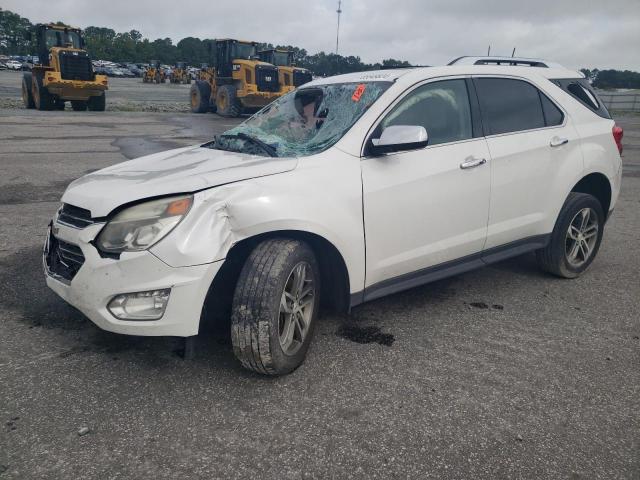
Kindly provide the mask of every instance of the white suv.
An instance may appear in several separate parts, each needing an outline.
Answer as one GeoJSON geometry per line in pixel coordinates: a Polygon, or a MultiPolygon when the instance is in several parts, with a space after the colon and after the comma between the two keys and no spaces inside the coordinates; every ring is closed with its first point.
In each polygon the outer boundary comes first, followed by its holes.
{"type": "Polygon", "coordinates": [[[491,65],[487,59],[470,62],[468,58],[459,65],[355,73],[314,81],[283,97],[210,143],[159,153],[123,163],[86,175],[69,185],[51,225],[44,252],[47,285],[105,330],[131,335],[195,336],[204,322],[215,316],[231,317],[231,337],[236,356],[246,368],[265,374],[286,374],[301,364],[306,354],[321,305],[345,311],[363,302],[534,250],[543,269],[561,277],[575,278],[589,266],[598,252],[606,220],[617,199],[621,181],[621,132],[580,73],[543,64],[491,65]]]}

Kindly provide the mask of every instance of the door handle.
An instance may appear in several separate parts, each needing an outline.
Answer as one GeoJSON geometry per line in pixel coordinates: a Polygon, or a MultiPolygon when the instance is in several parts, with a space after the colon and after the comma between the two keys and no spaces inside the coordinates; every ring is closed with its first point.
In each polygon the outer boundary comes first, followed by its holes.
{"type": "Polygon", "coordinates": [[[468,169],[477,167],[482,165],[486,163],[486,159],[473,157],[472,156],[467,158],[464,162],[460,164],[460,168],[463,169],[468,169]]]}
{"type": "Polygon", "coordinates": [[[564,145],[568,143],[570,141],[566,138],[562,138],[557,136],[555,136],[551,139],[550,144],[551,147],[556,147],[564,145]]]}

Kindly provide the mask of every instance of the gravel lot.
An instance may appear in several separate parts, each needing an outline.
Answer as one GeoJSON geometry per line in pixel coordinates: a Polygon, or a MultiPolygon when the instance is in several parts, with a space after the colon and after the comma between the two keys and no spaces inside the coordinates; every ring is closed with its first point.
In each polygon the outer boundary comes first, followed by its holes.
{"type": "MultiPolygon", "coordinates": [[[[625,169],[622,196],[606,231],[602,251],[585,277],[572,281],[556,279],[538,272],[532,254],[366,304],[347,317],[322,317],[306,364],[288,377],[269,380],[242,370],[224,338],[210,335],[199,337],[194,360],[182,360],[179,340],[167,338],[131,338],[103,332],[44,287],[40,253],[47,224],[67,183],[84,173],[144,154],[203,141],[235,124],[212,114],[38,112],[6,107],[0,110],[0,391],[0,475],[1,479],[263,478],[572,478],[640,478],[640,243],[640,115],[618,118],[625,131],[625,169]]],[[[148,105],[187,102],[186,86],[148,86],[132,80],[115,80],[107,101],[141,102],[148,105]]],[[[18,94],[19,75],[0,71],[0,97],[6,106],[18,94]]]]}
{"type": "MultiPolygon", "coordinates": [[[[143,84],[141,78],[109,78],[109,89],[107,93],[107,109],[113,111],[186,112],[190,112],[189,99],[189,93],[190,85],[165,83],[166,84],[143,84]]],[[[0,108],[22,108],[21,89],[22,72],[6,71],[0,71],[0,108]]],[[[66,109],[72,109],[68,103],[66,109]]]]}

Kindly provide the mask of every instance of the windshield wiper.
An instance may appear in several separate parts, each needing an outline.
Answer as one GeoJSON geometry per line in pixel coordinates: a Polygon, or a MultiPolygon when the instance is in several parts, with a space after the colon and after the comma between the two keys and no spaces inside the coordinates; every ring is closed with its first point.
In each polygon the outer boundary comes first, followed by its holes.
{"type": "Polygon", "coordinates": [[[241,132],[236,134],[226,134],[220,135],[220,137],[227,138],[238,138],[246,141],[255,145],[259,147],[264,151],[271,157],[276,157],[278,156],[276,148],[270,145],[255,137],[249,135],[241,132]]]}

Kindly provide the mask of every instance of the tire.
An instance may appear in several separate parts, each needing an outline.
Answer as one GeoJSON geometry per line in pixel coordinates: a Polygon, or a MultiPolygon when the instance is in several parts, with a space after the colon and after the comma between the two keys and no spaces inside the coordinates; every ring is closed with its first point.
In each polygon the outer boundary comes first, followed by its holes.
{"type": "Polygon", "coordinates": [[[234,353],[245,368],[266,375],[282,375],[293,371],[303,363],[313,335],[319,304],[320,283],[319,269],[314,253],[307,244],[293,239],[277,238],[264,241],[254,249],[244,264],[236,286],[232,305],[231,326],[231,336],[234,353]],[[288,313],[280,307],[283,299],[289,309],[298,313],[288,313]],[[295,281],[301,278],[303,282],[298,284],[301,288],[296,288],[295,281]],[[291,293],[285,298],[285,289],[291,293]]]}
{"type": "Polygon", "coordinates": [[[211,93],[211,87],[207,82],[197,81],[190,87],[190,93],[191,111],[194,113],[204,113],[210,110],[210,106],[209,108],[211,93]]]}
{"type": "Polygon", "coordinates": [[[33,82],[33,96],[34,104],[35,108],[42,111],[47,110],[51,110],[54,105],[54,100],[46,88],[43,84],[43,78],[39,75],[35,75],[35,82],[33,82]]]}
{"type": "Polygon", "coordinates": [[[536,251],[536,256],[539,266],[545,271],[563,278],[575,278],[579,276],[588,268],[595,258],[600,248],[604,229],[605,216],[600,202],[593,196],[588,194],[572,192],[570,193],[559,214],[554,227],[549,244],[544,248],[536,251]]]}
{"type": "Polygon", "coordinates": [[[72,109],[75,111],[86,111],[87,109],[87,101],[77,100],[72,100],[71,103],[72,109]]]}
{"type": "Polygon", "coordinates": [[[219,86],[216,98],[217,113],[224,117],[237,117],[241,115],[242,111],[242,106],[237,98],[235,86],[230,85],[224,85],[220,87],[219,86]]]}
{"type": "Polygon", "coordinates": [[[90,111],[101,111],[99,112],[105,111],[106,105],[106,95],[104,92],[99,96],[94,96],[90,97],[87,103],[88,109],[90,111]]]}
{"type": "Polygon", "coordinates": [[[58,98],[57,97],[54,101],[54,109],[62,111],[63,110],[65,110],[65,101],[58,98]]]}
{"type": "Polygon", "coordinates": [[[35,107],[32,91],[33,86],[32,83],[32,75],[29,71],[29,73],[23,73],[22,86],[22,98],[25,108],[30,109],[36,108],[35,107]]]}

